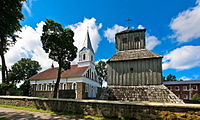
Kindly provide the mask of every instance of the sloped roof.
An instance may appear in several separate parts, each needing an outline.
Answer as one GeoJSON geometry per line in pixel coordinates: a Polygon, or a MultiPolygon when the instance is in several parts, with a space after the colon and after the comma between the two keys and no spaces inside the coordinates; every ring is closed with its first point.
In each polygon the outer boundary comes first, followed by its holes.
{"type": "Polygon", "coordinates": [[[92,47],[91,40],[90,41],[89,31],[87,29],[87,33],[86,38],[84,42],[84,46],[81,50],[81,51],[85,48],[90,49],[94,54],[94,51],[92,47]]]}
{"type": "Polygon", "coordinates": [[[131,60],[140,59],[155,58],[162,58],[162,56],[150,51],[146,49],[135,49],[135,50],[119,51],[112,56],[108,61],[108,62],[113,61],[120,61],[131,60]]]}
{"type": "Polygon", "coordinates": [[[189,80],[185,81],[168,81],[162,83],[165,85],[174,85],[187,84],[200,84],[200,80],[189,80]]]}
{"type": "MultiPolygon", "coordinates": [[[[87,70],[88,66],[82,67],[78,67],[78,65],[71,65],[71,68],[67,70],[64,70],[61,75],[61,78],[66,78],[77,77],[81,77],[86,70],[87,70]]],[[[29,80],[41,80],[52,79],[56,79],[57,77],[57,69],[59,68],[51,68],[49,69],[48,69],[31,77],[30,76],[29,80]]]]}
{"type": "Polygon", "coordinates": [[[125,33],[129,33],[141,31],[146,31],[146,29],[129,29],[122,31],[116,34],[117,35],[124,34],[125,33]]]}

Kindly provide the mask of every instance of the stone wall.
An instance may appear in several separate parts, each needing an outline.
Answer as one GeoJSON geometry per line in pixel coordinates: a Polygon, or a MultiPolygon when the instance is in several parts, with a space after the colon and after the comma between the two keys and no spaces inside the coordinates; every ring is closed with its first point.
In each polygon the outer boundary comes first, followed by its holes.
{"type": "Polygon", "coordinates": [[[146,102],[151,102],[168,103],[185,103],[180,99],[165,86],[163,85],[148,85],[144,86],[144,85],[142,86],[109,86],[103,91],[101,97],[100,95],[100,99],[107,100],[112,100],[125,101],[129,101],[146,102]]]}
{"type": "Polygon", "coordinates": [[[86,114],[102,116],[107,117],[118,117],[139,118],[147,118],[153,115],[155,116],[159,114],[161,111],[180,112],[185,112],[196,113],[200,114],[200,105],[194,104],[180,104],[160,103],[140,102],[126,102],[114,101],[94,100],[84,100],[64,99],[54,99],[42,98],[30,97],[4,96],[0,96],[0,104],[14,105],[17,106],[26,106],[35,107],[39,109],[42,109],[55,111],[70,112],[80,114],[86,114]]]}

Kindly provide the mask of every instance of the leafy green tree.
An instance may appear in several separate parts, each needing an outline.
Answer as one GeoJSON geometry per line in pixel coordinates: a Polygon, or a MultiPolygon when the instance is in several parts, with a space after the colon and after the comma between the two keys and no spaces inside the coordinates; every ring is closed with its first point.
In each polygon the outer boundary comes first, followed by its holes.
{"type": "Polygon", "coordinates": [[[11,70],[9,71],[8,78],[9,81],[12,81],[12,83],[18,83],[23,80],[23,81],[26,80],[32,76],[36,74],[41,70],[41,66],[40,66],[39,62],[38,62],[34,60],[32,60],[28,58],[23,58],[20,60],[12,66],[11,65],[11,70]]]}
{"type": "Polygon", "coordinates": [[[21,26],[19,21],[23,19],[22,8],[22,1],[26,1],[24,0],[0,0],[0,54],[2,62],[2,82],[4,83],[9,81],[6,81],[6,77],[5,74],[7,70],[5,60],[4,54],[8,51],[8,47],[9,47],[16,42],[16,37],[18,36],[14,33],[16,33],[16,31],[20,30],[21,26]]]}
{"type": "Polygon", "coordinates": [[[164,81],[177,81],[176,76],[171,74],[170,73],[167,77],[163,77],[164,79],[164,81]]]}
{"type": "Polygon", "coordinates": [[[95,68],[97,72],[98,80],[100,81],[101,87],[103,83],[103,79],[104,80],[106,81],[107,79],[107,75],[106,62],[102,61],[99,61],[98,64],[95,65],[95,68]]]}
{"type": "Polygon", "coordinates": [[[200,101],[200,94],[197,93],[193,95],[192,100],[200,101]]]}
{"type": "Polygon", "coordinates": [[[30,96],[31,94],[31,92],[30,87],[31,89],[30,81],[29,80],[25,80],[23,84],[20,86],[19,90],[21,91],[21,95],[26,96],[30,96]]]}
{"type": "Polygon", "coordinates": [[[16,95],[17,91],[18,93],[16,85],[8,83],[1,83],[0,86],[0,95],[16,95]]]}
{"type": "Polygon", "coordinates": [[[73,45],[74,39],[73,40],[74,32],[70,29],[64,29],[61,24],[49,19],[48,18],[45,22],[45,24],[43,27],[43,33],[41,37],[41,41],[44,49],[46,53],[49,53],[49,58],[50,58],[55,61],[58,62],[59,67],[58,68],[57,80],[55,85],[53,98],[56,98],[60,81],[61,76],[62,68],[66,70],[69,69],[70,69],[70,61],[73,61],[76,57],[77,47],[73,45]]]}

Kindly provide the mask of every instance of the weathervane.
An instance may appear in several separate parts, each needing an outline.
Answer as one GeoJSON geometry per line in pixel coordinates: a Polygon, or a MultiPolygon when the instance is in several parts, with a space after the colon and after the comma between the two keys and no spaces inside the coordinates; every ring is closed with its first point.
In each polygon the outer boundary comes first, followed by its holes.
{"type": "Polygon", "coordinates": [[[130,23],[132,20],[132,19],[128,17],[128,19],[126,19],[128,27],[129,30],[130,27],[130,23]]]}

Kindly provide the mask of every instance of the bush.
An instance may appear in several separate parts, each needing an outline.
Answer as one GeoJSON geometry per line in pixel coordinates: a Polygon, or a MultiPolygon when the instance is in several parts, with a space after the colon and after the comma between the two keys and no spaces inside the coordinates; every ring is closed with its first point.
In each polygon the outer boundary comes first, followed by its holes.
{"type": "Polygon", "coordinates": [[[18,91],[16,85],[8,83],[1,83],[0,86],[0,95],[16,95],[18,91]]]}
{"type": "Polygon", "coordinates": [[[31,89],[30,81],[29,80],[25,80],[23,84],[21,85],[19,89],[20,89],[22,97],[23,96],[30,96],[31,92],[30,88],[31,89]]]}
{"type": "Polygon", "coordinates": [[[193,95],[192,100],[200,101],[200,94],[197,93],[193,95]]]}

